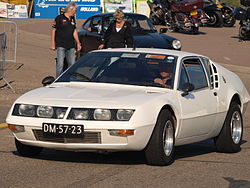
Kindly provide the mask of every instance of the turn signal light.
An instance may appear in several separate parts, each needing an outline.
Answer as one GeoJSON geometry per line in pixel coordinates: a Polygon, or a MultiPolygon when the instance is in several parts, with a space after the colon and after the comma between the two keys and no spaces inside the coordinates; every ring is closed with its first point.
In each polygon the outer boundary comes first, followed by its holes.
{"type": "Polygon", "coordinates": [[[127,136],[134,135],[135,130],[129,130],[123,129],[125,130],[109,130],[110,134],[110,135],[117,136],[127,136]]]}
{"type": "Polygon", "coordinates": [[[16,125],[8,124],[8,127],[11,131],[16,132],[24,132],[25,131],[24,126],[18,125],[16,125]]]}
{"type": "Polygon", "coordinates": [[[17,130],[15,125],[8,124],[8,128],[13,131],[17,130]]]}

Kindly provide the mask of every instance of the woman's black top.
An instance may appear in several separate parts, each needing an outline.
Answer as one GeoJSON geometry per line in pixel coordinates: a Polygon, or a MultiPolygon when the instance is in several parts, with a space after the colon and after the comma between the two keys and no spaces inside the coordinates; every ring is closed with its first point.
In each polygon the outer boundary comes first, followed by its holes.
{"type": "Polygon", "coordinates": [[[114,21],[112,21],[109,26],[107,30],[104,35],[104,39],[103,43],[106,49],[107,48],[118,48],[133,47],[133,39],[131,25],[129,22],[125,22],[122,28],[117,32],[116,27],[116,22],[114,21]]]}

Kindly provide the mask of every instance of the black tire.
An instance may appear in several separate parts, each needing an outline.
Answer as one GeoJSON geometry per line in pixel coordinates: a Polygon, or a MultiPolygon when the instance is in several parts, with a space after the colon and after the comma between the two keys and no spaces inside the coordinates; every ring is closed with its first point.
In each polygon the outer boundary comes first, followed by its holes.
{"type": "Polygon", "coordinates": [[[207,12],[207,14],[210,18],[207,23],[207,26],[214,27],[220,27],[224,24],[223,23],[222,13],[218,11],[213,11],[215,12],[207,12]]]}
{"type": "Polygon", "coordinates": [[[39,155],[41,152],[43,148],[40,147],[30,146],[23,144],[15,138],[15,143],[18,153],[22,156],[28,157],[35,156],[39,155]]]}
{"type": "Polygon", "coordinates": [[[242,138],[243,132],[243,125],[242,116],[239,105],[237,103],[233,102],[232,102],[230,106],[224,123],[221,131],[219,135],[214,139],[216,147],[218,152],[233,153],[238,152],[241,150],[240,146],[242,138]]]}
{"type": "Polygon", "coordinates": [[[172,31],[173,30],[175,32],[179,32],[180,30],[181,29],[177,27],[173,27],[172,31]]]}
{"type": "Polygon", "coordinates": [[[199,27],[192,27],[192,29],[191,33],[195,35],[198,34],[199,34],[199,27]]]}
{"type": "Polygon", "coordinates": [[[223,19],[223,26],[226,27],[233,27],[236,22],[236,20],[233,16],[231,17],[229,18],[231,19],[223,19]]]}
{"type": "Polygon", "coordinates": [[[169,165],[173,163],[174,162],[175,136],[175,122],[176,122],[173,116],[169,110],[163,109],[160,113],[157,120],[155,127],[148,144],[144,152],[145,152],[145,156],[147,164],[160,166],[169,165]]]}
{"type": "Polygon", "coordinates": [[[239,38],[242,40],[246,40],[247,38],[247,30],[246,26],[240,26],[239,31],[239,38]]]}

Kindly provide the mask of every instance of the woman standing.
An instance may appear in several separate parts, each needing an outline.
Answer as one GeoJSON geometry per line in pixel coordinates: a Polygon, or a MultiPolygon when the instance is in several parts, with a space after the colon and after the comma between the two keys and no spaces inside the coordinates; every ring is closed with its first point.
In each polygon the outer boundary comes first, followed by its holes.
{"type": "Polygon", "coordinates": [[[133,47],[133,38],[132,34],[131,25],[130,23],[125,21],[124,18],[124,14],[121,9],[120,11],[118,8],[113,15],[115,17],[115,21],[111,22],[106,32],[105,33],[103,42],[98,48],[98,49],[109,48],[118,48],[133,47]]]}

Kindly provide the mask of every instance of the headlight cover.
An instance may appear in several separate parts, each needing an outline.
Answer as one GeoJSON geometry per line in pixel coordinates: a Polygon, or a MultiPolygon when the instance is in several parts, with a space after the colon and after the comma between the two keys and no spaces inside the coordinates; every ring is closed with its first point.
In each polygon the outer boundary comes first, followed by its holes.
{"type": "Polygon", "coordinates": [[[31,117],[46,118],[59,119],[63,119],[65,115],[68,108],[66,107],[56,107],[41,105],[22,104],[15,104],[12,114],[12,115],[17,116],[31,117]]]}
{"type": "Polygon", "coordinates": [[[72,119],[79,120],[85,120],[89,119],[89,110],[87,109],[72,109],[71,114],[72,119]]]}
{"type": "Polygon", "coordinates": [[[36,107],[33,105],[25,104],[21,104],[20,106],[19,104],[18,112],[20,116],[25,116],[32,117],[36,115],[36,107]]]}
{"type": "Polygon", "coordinates": [[[54,112],[53,107],[49,106],[38,106],[37,111],[37,116],[40,117],[47,118],[51,118],[53,116],[54,112]]]}
{"type": "Polygon", "coordinates": [[[100,121],[105,120],[111,120],[111,111],[108,109],[95,109],[94,114],[94,119],[97,120],[102,120],[100,121]]]}
{"type": "Polygon", "coordinates": [[[180,41],[176,39],[177,40],[173,40],[172,43],[172,47],[177,50],[180,50],[182,46],[180,41]]]}
{"type": "Polygon", "coordinates": [[[63,119],[66,113],[67,109],[68,108],[55,108],[55,115],[57,119],[63,119]]]}
{"type": "Polygon", "coordinates": [[[80,120],[87,120],[106,121],[129,121],[133,114],[135,110],[133,109],[106,109],[96,108],[98,109],[92,108],[72,108],[67,118],[67,119],[80,120]]]}
{"type": "Polygon", "coordinates": [[[119,109],[117,112],[117,120],[126,121],[128,121],[131,117],[133,114],[134,110],[119,109]]]}

